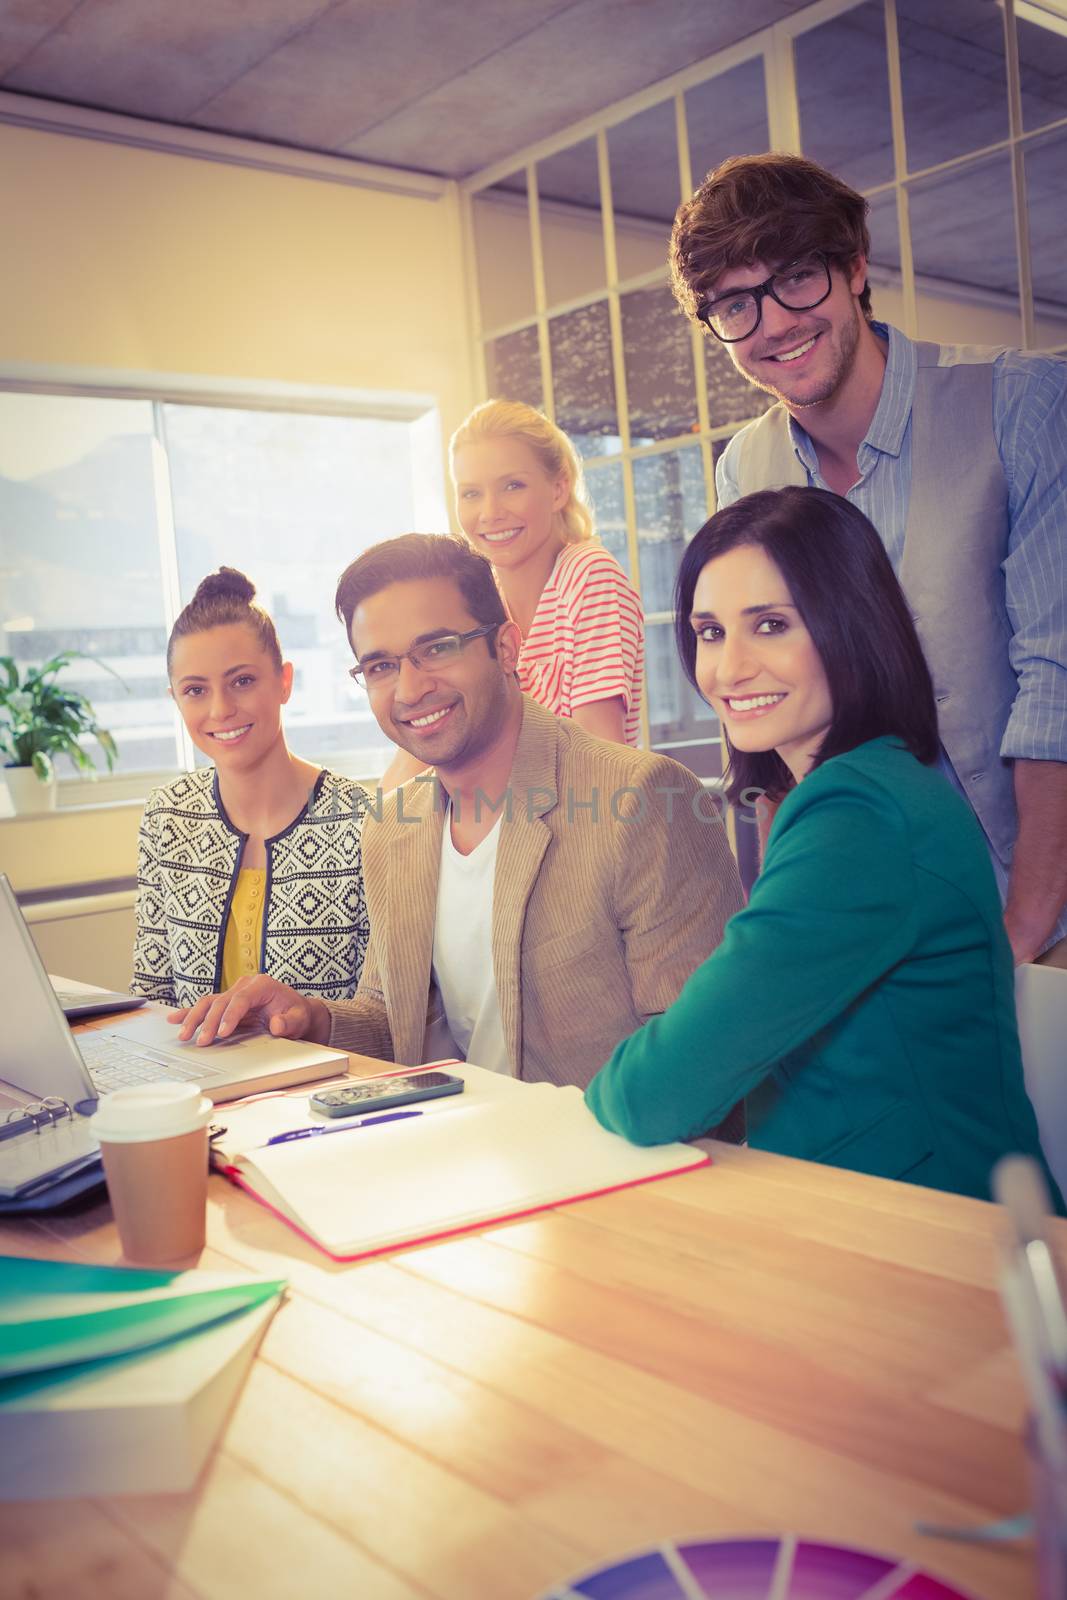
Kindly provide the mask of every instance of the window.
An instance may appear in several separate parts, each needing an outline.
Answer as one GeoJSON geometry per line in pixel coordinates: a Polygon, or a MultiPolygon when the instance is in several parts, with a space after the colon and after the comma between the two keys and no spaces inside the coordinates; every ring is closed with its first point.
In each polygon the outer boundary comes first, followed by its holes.
{"type": "MultiPolygon", "coordinates": [[[[296,686],[286,714],[286,735],[295,753],[356,773],[376,775],[392,754],[362,695],[347,678],[350,648],[332,607],[336,581],[345,566],[372,543],[417,528],[447,528],[438,422],[432,408],[389,417],[136,398],[59,395],[0,391],[0,649],[25,667],[66,649],[81,652],[63,679],[93,700],[100,723],[116,736],[121,774],[167,774],[205,761],[189,744],[168,694],[164,653],[171,624],[204,575],[224,563],[246,571],[275,622],[284,654],[296,667],[296,686]]],[[[101,752],[87,745],[103,772],[101,752]]]]}
{"type": "Polygon", "coordinates": [[[642,592],[647,634],[646,740],[709,776],[719,771],[719,725],[680,675],[671,635],[669,594],[682,549],[714,507],[714,466],[733,433],[772,403],[737,373],[726,349],[709,337],[697,340],[672,301],[665,256],[678,198],[692,193],[709,169],[730,156],[776,148],[798,150],[835,171],[869,198],[874,311],[915,338],[1067,349],[1067,285],[1062,238],[1067,112],[1067,33],[1062,0],[1018,0],[1013,19],[1000,0],[826,0],[803,8],[714,58],[603,111],[533,149],[464,182],[479,280],[487,391],[543,407],[572,437],[583,457],[600,536],[642,592]],[[539,208],[528,205],[528,172],[536,172],[539,208]]]}

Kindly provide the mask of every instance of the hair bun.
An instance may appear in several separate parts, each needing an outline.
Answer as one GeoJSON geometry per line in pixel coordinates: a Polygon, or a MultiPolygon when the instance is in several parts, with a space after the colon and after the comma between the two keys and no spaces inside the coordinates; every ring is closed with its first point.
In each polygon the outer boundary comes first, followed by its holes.
{"type": "Polygon", "coordinates": [[[247,576],[232,567],[223,566],[215,573],[209,575],[202,580],[195,591],[192,603],[223,598],[230,598],[247,603],[251,602],[256,592],[255,586],[247,576]]]}

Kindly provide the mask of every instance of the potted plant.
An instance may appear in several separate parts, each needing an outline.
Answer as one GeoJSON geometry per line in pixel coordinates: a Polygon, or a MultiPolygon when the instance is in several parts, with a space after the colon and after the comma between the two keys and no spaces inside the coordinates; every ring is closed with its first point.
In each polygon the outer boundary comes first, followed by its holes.
{"type": "Polygon", "coordinates": [[[60,687],[56,676],[82,651],[62,651],[40,666],[27,668],[21,677],[14,658],[0,655],[0,756],[4,763],[4,773],[14,812],[21,813],[54,809],[56,790],[52,756],[66,753],[80,771],[90,772],[96,765],[78,741],[87,734],[95,736],[104,752],[109,771],[113,768],[117,750],[111,734],[98,725],[93,707],[85,695],[60,687]]]}

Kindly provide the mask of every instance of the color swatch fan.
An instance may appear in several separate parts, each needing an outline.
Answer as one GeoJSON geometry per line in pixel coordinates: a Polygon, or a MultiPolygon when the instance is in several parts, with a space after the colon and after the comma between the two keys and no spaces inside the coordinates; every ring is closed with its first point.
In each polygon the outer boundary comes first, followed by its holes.
{"type": "Polygon", "coordinates": [[[670,1542],[575,1578],[544,1596],[541,1600],[975,1600],[974,1596],[917,1569],[913,1564],[845,1546],[798,1540],[789,1535],[780,1539],[749,1539],[670,1542]]]}

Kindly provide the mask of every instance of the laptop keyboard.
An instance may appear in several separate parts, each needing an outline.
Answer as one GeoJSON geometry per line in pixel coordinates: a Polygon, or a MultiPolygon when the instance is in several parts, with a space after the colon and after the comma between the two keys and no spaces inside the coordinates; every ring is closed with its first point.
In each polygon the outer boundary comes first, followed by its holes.
{"type": "Polygon", "coordinates": [[[168,1080],[205,1083],[222,1075],[222,1069],[203,1065],[186,1068],[163,1054],[154,1054],[147,1046],[135,1046],[103,1034],[86,1033],[78,1036],[78,1045],[95,1087],[104,1093],[132,1085],[168,1080]]]}

